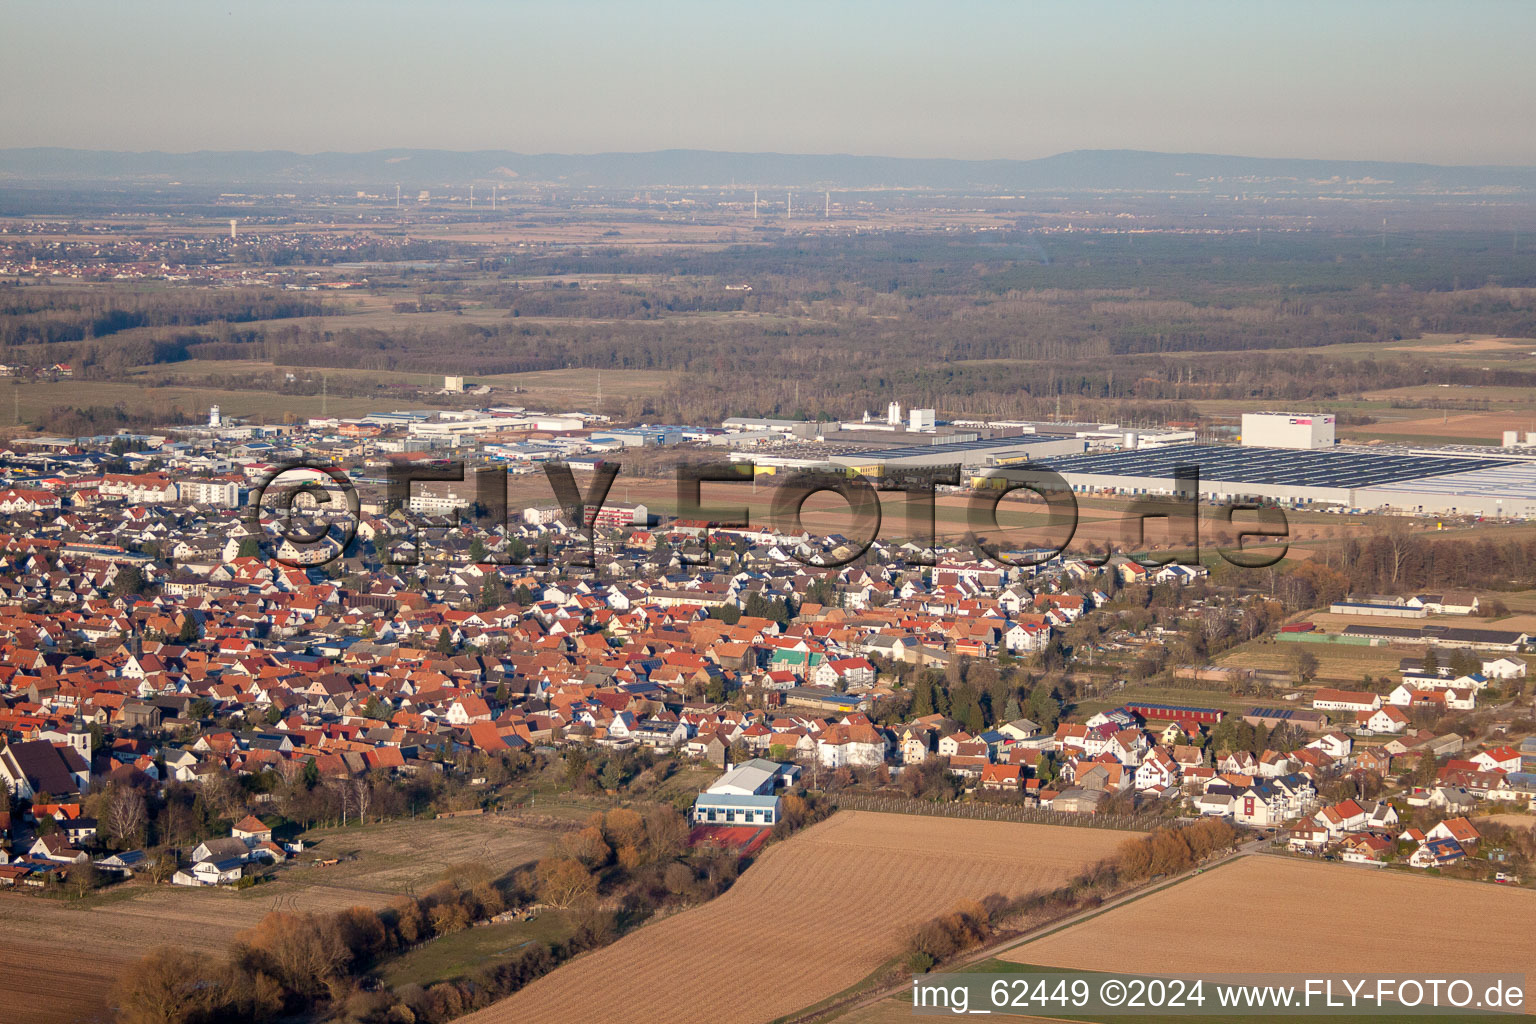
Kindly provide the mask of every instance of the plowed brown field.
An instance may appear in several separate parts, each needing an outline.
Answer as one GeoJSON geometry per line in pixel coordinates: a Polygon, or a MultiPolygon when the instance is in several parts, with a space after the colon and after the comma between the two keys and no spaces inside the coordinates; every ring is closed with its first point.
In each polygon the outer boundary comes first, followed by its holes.
{"type": "Polygon", "coordinates": [[[1527,972],[1536,960],[1536,892],[1377,869],[1251,855],[1005,953],[1000,958],[1030,964],[1137,973],[1234,973],[1257,970],[1380,973],[1402,976],[1420,972],[1527,972]],[[1430,935],[1472,936],[1496,934],[1486,942],[1427,941],[1430,935]],[[1278,948],[1285,955],[1271,967],[1255,967],[1257,955],[1278,948]],[[1155,941],[1127,941],[1128,936],[1156,936],[1155,941]]]}
{"type": "Polygon", "coordinates": [[[541,1024],[631,1024],[638,1021],[665,1021],[669,1024],[759,1024],[809,1005],[853,985],[899,951],[908,927],[951,908],[958,900],[1000,893],[1016,896],[1054,886],[1111,852],[1128,834],[1107,830],[845,811],[766,852],[726,893],[705,905],[645,927],[606,948],[569,963],[499,1003],[465,1019],[470,1024],[537,1021],[541,1024]]]}

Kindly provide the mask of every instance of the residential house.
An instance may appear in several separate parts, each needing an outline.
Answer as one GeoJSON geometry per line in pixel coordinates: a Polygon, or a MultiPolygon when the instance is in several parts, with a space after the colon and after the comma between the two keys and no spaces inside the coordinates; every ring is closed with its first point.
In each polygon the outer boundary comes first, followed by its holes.
{"type": "Polygon", "coordinates": [[[978,788],[983,790],[1016,793],[1020,791],[1023,780],[1023,768],[1015,764],[988,764],[982,767],[978,788]]]}

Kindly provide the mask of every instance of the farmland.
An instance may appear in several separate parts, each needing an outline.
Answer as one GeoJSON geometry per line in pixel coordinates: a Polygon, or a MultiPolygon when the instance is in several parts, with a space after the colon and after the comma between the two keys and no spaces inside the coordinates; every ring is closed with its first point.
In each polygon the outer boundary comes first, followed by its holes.
{"type": "Polygon", "coordinates": [[[1536,893],[1391,871],[1250,856],[1002,953],[1001,958],[1020,963],[1136,973],[1250,971],[1265,949],[1284,949],[1284,971],[1329,971],[1347,962],[1352,972],[1524,972],[1536,958],[1536,893]],[[1382,908],[1412,909],[1412,915],[1445,935],[1476,935],[1497,921],[1500,941],[1460,945],[1452,942],[1425,942],[1423,929],[1393,924],[1382,908]],[[1158,935],[1159,941],[1130,943],[1123,936],[1158,935]],[[1312,936],[1318,941],[1290,941],[1297,936],[1312,936]],[[1117,951],[1111,961],[1103,955],[1109,947],[1117,951]]]}
{"type": "MultiPolygon", "coordinates": [[[[412,407],[452,405],[430,392],[443,384],[441,378],[423,374],[293,368],[306,380],[325,377],[333,389],[346,383],[355,394],[298,394],[274,390],[262,376],[285,370],[270,363],[249,364],[208,362],[130,375],[125,381],[41,380],[0,385],[0,426],[30,423],[56,406],[122,406],[133,410],[149,404],[201,421],[210,405],[218,404],[226,416],[275,422],[328,415],[355,417],[408,405],[412,407]],[[217,378],[226,386],[210,386],[209,378],[217,378]]],[[[616,399],[655,394],[664,388],[664,374],[640,371],[609,375],[600,384],[593,373],[577,370],[548,370],[473,378],[472,384],[486,383],[496,389],[494,400],[556,410],[595,406],[599,389],[607,398],[616,399]]]]}
{"type": "Polygon", "coordinates": [[[1111,853],[1126,834],[1107,830],[920,817],[845,811],[767,852],[728,892],[703,906],[641,929],[611,946],[566,965],[513,996],[467,1019],[475,1024],[537,1019],[542,1024],[663,1020],[676,1024],[758,1024],[835,994],[858,981],[899,951],[905,928],[949,909],[957,900],[999,893],[1016,897],[1066,880],[1081,868],[1111,853]],[[795,978],[793,985],[743,984],[741,980],[795,978]]]}
{"type": "MultiPolygon", "coordinates": [[[[1350,972],[1391,974],[1525,971],[1536,952],[1536,894],[1415,874],[1261,856],[1247,856],[996,953],[961,970],[982,973],[1063,970],[1150,975],[1333,971],[1346,962],[1350,972]],[[1467,947],[1457,958],[1447,943],[1423,943],[1421,932],[1384,922],[1382,908],[1410,908],[1448,934],[1471,935],[1494,919],[1512,940],[1467,947]],[[1262,955],[1270,948],[1283,950],[1283,958],[1267,967],[1262,955]],[[1157,936],[1156,941],[1126,941],[1127,936],[1157,936]]],[[[900,992],[835,1017],[838,1024],[891,1024],[913,1018],[910,994],[900,992]]],[[[1092,1020],[1089,1016],[1070,1012],[1059,1018],[1007,1018],[1026,1021],[1053,1019],[1092,1020]]]]}
{"type": "Polygon", "coordinates": [[[0,973],[0,999],[6,1024],[59,1024],[108,1020],[107,994],[118,973],[154,945],[172,943],[201,951],[223,952],[240,930],[253,926],[270,910],[321,912],[362,905],[380,909],[400,895],[426,889],[450,865],[474,860],[500,873],[538,857],[553,839],[550,833],[518,826],[507,818],[483,817],[432,821],[406,821],[309,833],[315,856],[344,858],[338,865],[321,868],[302,863],[280,873],[275,882],[238,893],[223,889],[192,889],[132,882],[79,905],[24,895],[0,895],[0,945],[41,968],[0,973]]]}

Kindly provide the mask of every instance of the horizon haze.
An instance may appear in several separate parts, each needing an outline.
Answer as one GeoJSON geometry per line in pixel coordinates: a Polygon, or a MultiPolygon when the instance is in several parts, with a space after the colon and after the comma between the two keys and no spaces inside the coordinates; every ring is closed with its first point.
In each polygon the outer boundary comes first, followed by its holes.
{"type": "Polygon", "coordinates": [[[1536,32],[1536,10],[1524,5],[1393,3],[1226,8],[1199,3],[1149,8],[1115,2],[1060,6],[983,3],[814,6],[794,0],[767,12],[674,0],[640,10],[600,0],[550,7],[465,0],[435,6],[428,17],[403,4],[168,3],[151,10],[86,1],[19,5],[10,14],[11,56],[0,70],[0,136],[10,145],[97,149],[363,151],[392,147],[587,153],[677,148],[1027,160],[1073,150],[1126,148],[1279,157],[1505,165],[1536,164],[1536,137],[1510,128],[1536,120],[1536,76],[1522,50],[1536,32]]]}

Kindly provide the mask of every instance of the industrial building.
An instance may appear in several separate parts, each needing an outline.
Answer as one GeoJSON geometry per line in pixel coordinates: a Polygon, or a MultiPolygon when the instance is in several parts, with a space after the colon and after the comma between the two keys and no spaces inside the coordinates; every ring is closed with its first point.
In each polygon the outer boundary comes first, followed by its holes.
{"type": "Polygon", "coordinates": [[[839,430],[825,432],[823,436],[830,443],[858,443],[887,448],[960,443],[978,440],[987,435],[975,430],[958,430],[948,427],[924,431],[910,430],[903,427],[865,427],[860,424],[844,424],[839,430]]]}
{"type": "MultiPolygon", "coordinates": [[[[732,453],[732,460],[753,460],[759,474],[825,468],[879,478],[896,469],[961,466],[962,481],[978,488],[1007,486],[1011,470],[1036,465],[1059,472],[1075,492],[1138,495],[1174,494],[1174,472],[1180,466],[1198,467],[1200,498],[1220,502],[1264,502],[1290,506],[1321,506],[1344,511],[1524,518],[1536,516],[1536,445],[1520,445],[1517,432],[1507,432],[1504,447],[1453,445],[1425,448],[1397,445],[1337,445],[1334,413],[1263,412],[1242,414],[1241,444],[1198,443],[1193,428],[1124,428],[1112,423],[1054,423],[1023,421],[952,421],[930,433],[912,431],[894,406],[885,424],[820,425],[818,432],[795,442],[761,443],[732,453]]],[[[765,429],[770,421],[741,420],[725,424],[736,429],[765,429]]]]}
{"type": "Polygon", "coordinates": [[[1011,465],[1051,457],[1081,454],[1086,450],[1086,442],[1076,438],[1046,438],[1030,435],[996,437],[944,444],[917,445],[833,456],[829,461],[835,466],[877,478],[894,469],[959,466],[963,473],[986,467],[1011,465]]]}
{"type": "MultiPolygon", "coordinates": [[[[1175,470],[1181,466],[1198,466],[1200,497],[1217,501],[1266,501],[1287,505],[1328,505],[1355,511],[1388,510],[1408,513],[1536,516],[1536,459],[1490,448],[1488,456],[1471,454],[1465,446],[1453,452],[1380,447],[1337,447],[1307,450],[1225,445],[1178,445],[1154,449],[1043,458],[1040,464],[1061,474],[1074,491],[1137,494],[1173,494],[1175,470]]],[[[1007,479],[1005,469],[993,477],[1007,479]]]]}
{"type": "Polygon", "coordinates": [[[1372,507],[1387,507],[1407,513],[1476,515],[1488,517],[1536,517],[1536,460],[1500,460],[1494,465],[1478,469],[1392,484],[1367,490],[1358,496],[1372,507]]]}
{"type": "Polygon", "coordinates": [[[598,443],[609,440],[623,447],[646,447],[669,446],[682,442],[690,429],[682,426],[643,424],[637,427],[608,429],[593,432],[591,440],[598,443]]]}
{"type": "Polygon", "coordinates": [[[1246,446],[1308,450],[1335,446],[1335,417],[1331,414],[1311,413],[1259,412],[1242,414],[1241,442],[1246,446]]]}

